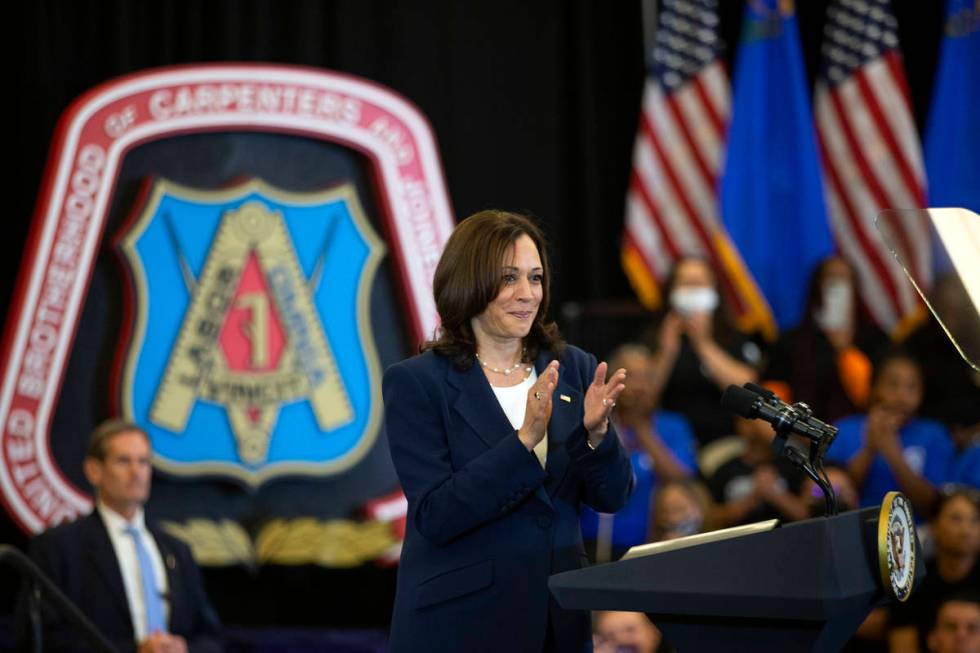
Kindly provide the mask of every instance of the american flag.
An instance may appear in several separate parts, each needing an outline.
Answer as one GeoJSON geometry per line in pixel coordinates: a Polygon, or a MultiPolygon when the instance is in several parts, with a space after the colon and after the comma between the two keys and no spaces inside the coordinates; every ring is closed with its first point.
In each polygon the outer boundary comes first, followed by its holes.
{"type": "Polygon", "coordinates": [[[752,314],[769,313],[735,250],[729,244],[720,220],[717,182],[723,160],[726,131],[731,111],[729,80],[720,53],[723,45],[718,35],[718,16],[716,0],[665,0],[661,3],[633,156],[633,164],[627,196],[622,256],[624,268],[641,301],[651,309],[661,302],[661,288],[676,259],[686,256],[701,256],[710,261],[719,277],[721,292],[741,327],[751,328],[752,314]]]}
{"type": "MultiPolygon", "coordinates": [[[[914,122],[897,36],[897,23],[887,0],[836,0],[829,5],[822,52],[822,68],[815,92],[815,114],[831,226],[839,248],[857,271],[864,301],[875,320],[885,329],[894,330],[920,306],[916,294],[875,227],[874,218],[883,209],[914,209],[924,206],[925,188],[922,155],[914,122]]],[[[915,212],[889,213],[882,225],[918,283],[929,284],[931,272],[929,227],[915,212]]]]}

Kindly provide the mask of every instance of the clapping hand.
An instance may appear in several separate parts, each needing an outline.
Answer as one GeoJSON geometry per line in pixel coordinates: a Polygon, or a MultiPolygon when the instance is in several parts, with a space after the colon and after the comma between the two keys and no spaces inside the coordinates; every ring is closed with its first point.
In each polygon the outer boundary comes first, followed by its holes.
{"type": "Polygon", "coordinates": [[[625,387],[626,370],[621,368],[612,375],[608,382],[605,381],[608,364],[602,361],[596,368],[594,378],[585,395],[583,424],[588,432],[590,440],[594,442],[602,439],[608,427],[608,419],[618,397],[625,387]]]}
{"type": "Polygon", "coordinates": [[[898,431],[906,419],[904,415],[899,412],[889,409],[886,405],[879,404],[873,406],[869,409],[866,424],[866,445],[873,451],[879,452],[884,455],[901,453],[901,443],[898,431]]]}
{"type": "Polygon", "coordinates": [[[556,359],[549,364],[528,391],[524,422],[518,432],[518,437],[530,452],[544,437],[551,414],[553,392],[557,384],[559,363],[556,359]]]}

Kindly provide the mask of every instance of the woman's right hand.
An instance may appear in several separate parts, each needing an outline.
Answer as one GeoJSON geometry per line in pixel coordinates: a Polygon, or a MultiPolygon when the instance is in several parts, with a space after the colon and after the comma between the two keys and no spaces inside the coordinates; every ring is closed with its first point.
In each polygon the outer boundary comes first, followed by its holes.
{"type": "Polygon", "coordinates": [[[552,409],[552,394],[557,384],[559,363],[556,359],[548,365],[528,392],[524,422],[518,432],[518,437],[530,452],[545,436],[552,409]]]}

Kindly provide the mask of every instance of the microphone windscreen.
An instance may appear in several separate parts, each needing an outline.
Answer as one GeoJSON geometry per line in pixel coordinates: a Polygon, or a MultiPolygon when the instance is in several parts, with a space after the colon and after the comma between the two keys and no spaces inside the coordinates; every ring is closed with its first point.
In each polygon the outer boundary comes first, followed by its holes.
{"type": "Polygon", "coordinates": [[[757,394],[746,389],[735,385],[729,385],[722,395],[720,403],[722,407],[731,412],[744,417],[751,418],[755,416],[754,405],[757,399],[759,398],[757,394]]]}

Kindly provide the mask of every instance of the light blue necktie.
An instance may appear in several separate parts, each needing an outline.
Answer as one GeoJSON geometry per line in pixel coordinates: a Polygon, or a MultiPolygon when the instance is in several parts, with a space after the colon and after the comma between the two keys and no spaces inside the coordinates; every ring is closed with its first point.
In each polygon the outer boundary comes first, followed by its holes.
{"type": "Polygon", "coordinates": [[[166,632],[166,626],[164,619],[163,602],[156,580],[151,558],[139,531],[133,525],[128,525],[124,531],[133,538],[139,563],[143,595],[147,624],[147,635],[157,631],[166,632]]]}

